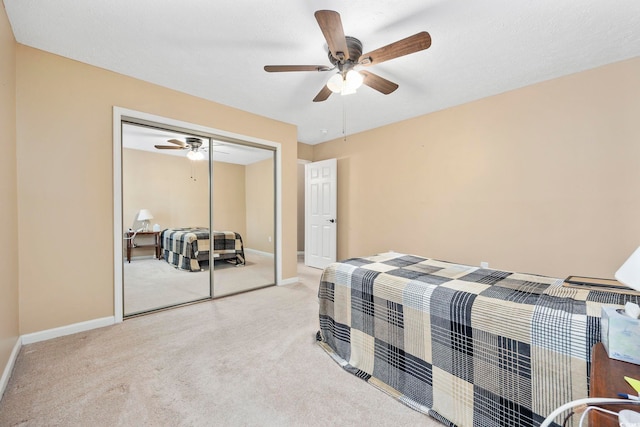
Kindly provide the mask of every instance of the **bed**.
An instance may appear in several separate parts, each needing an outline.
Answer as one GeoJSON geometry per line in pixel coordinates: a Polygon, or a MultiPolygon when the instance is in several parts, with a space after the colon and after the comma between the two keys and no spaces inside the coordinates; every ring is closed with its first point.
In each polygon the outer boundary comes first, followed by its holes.
{"type": "MultiPolygon", "coordinates": [[[[201,262],[209,261],[210,241],[209,228],[197,227],[179,228],[165,229],[161,235],[161,241],[163,257],[168,263],[181,270],[196,272],[202,270],[201,262]]],[[[242,238],[239,233],[231,231],[213,231],[213,254],[214,260],[226,260],[237,265],[245,265],[245,257],[242,238]]]]}
{"type": "Polygon", "coordinates": [[[332,264],[324,270],[319,287],[319,322],[318,343],[345,369],[409,406],[451,426],[537,426],[557,407],[572,400],[587,397],[591,347],[600,340],[600,314],[602,304],[621,306],[627,301],[639,303],[640,296],[564,287],[561,279],[481,268],[396,253],[388,253],[364,258],[355,258],[332,264]]]}

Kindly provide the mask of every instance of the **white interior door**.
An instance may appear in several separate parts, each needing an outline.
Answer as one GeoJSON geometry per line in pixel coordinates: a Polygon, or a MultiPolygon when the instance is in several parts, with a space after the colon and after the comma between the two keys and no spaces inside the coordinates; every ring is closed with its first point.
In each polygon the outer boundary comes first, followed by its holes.
{"type": "Polygon", "coordinates": [[[305,224],[305,264],[312,267],[324,268],[331,263],[336,261],[337,231],[336,215],[337,211],[337,159],[329,159],[323,161],[305,164],[305,224]]]}

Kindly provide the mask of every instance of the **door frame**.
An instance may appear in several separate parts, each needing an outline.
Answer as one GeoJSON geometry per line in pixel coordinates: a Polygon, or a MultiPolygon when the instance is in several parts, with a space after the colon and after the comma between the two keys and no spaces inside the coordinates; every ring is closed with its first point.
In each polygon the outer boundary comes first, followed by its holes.
{"type": "MultiPolygon", "coordinates": [[[[114,105],[113,110],[113,176],[114,222],[113,226],[114,268],[114,319],[115,323],[123,322],[123,246],[122,241],[124,233],[122,207],[122,139],[121,124],[123,120],[153,122],[161,126],[165,125],[205,133],[224,138],[230,138],[258,146],[268,147],[275,151],[274,173],[275,177],[275,232],[275,275],[276,285],[282,284],[282,191],[281,156],[281,143],[244,135],[183,121],[120,107],[114,105]]],[[[210,212],[211,219],[209,222],[213,223],[213,211],[210,212]]]]}

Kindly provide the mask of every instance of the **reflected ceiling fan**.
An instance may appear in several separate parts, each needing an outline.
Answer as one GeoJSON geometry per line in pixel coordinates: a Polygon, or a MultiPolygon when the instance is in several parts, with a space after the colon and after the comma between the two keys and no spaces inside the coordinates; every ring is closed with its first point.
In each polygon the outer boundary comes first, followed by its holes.
{"type": "MultiPolygon", "coordinates": [[[[186,137],[186,142],[176,139],[170,139],[166,141],[175,145],[154,145],[155,149],[172,150],[189,150],[187,157],[191,160],[201,160],[205,159],[205,155],[202,153],[207,151],[208,147],[202,147],[202,141],[200,138],[190,137],[186,137]]],[[[217,150],[214,148],[214,152],[222,154],[229,154],[229,153],[217,150]]],[[[214,144],[213,146],[215,147],[218,145],[214,144]]]]}
{"type": "Polygon", "coordinates": [[[338,70],[337,74],[332,77],[312,101],[316,102],[325,101],[333,93],[340,93],[344,95],[353,93],[362,83],[386,95],[391,93],[397,89],[399,85],[370,72],[359,69],[377,64],[429,48],[431,44],[431,38],[428,32],[424,31],[369,52],[362,55],[362,43],[357,38],[344,35],[341,19],[339,13],[331,10],[320,10],[315,12],[315,17],[328,44],[328,54],[329,60],[333,66],[317,65],[268,65],[263,68],[266,72],[325,71],[338,70]]]}
{"type": "Polygon", "coordinates": [[[205,157],[202,151],[206,151],[206,147],[201,148],[202,146],[202,140],[198,138],[192,137],[187,137],[186,142],[176,139],[171,139],[166,141],[175,145],[154,145],[155,149],[176,150],[189,150],[187,157],[191,160],[203,160],[205,157]]]}

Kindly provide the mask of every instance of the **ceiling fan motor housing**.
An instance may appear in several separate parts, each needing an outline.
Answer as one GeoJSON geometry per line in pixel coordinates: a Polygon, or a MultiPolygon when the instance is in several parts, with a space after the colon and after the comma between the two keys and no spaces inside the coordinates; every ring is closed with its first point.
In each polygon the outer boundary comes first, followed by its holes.
{"type": "Polygon", "coordinates": [[[200,146],[201,148],[202,143],[201,139],[193,137],[188,137],[186,138],[186,142],[192,149],[196,149],[197,150],[200,146]]]}
{"type": "Polygon", "coordinates": [[[349,59],[341,61],[339,58],[335,58],[329,50],[328,57],[331,63],[335,66],[337,66],[340,71],[346,72],[353,68],[357,64],[359,59],[362,54],[363,48],[362,44],[360,40],[354,37],[349,36],[345,36],[349,55],[349,59]]]}

